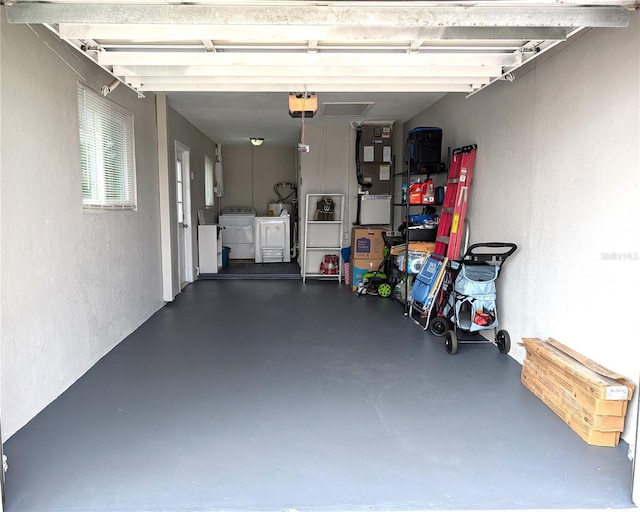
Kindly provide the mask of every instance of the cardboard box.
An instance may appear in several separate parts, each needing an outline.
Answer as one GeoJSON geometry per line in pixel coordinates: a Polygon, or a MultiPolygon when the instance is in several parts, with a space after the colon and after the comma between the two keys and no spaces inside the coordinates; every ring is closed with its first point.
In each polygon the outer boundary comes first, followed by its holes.
{"type": "Polygon", "coordinates": [[[605,368],[553,339],[543,342],[536,338],[522,338],[527,352],[524,362],[521,377],[522,384],[539,398],[587,443],[600,446],[616,446],[623,431],[628,402],[631,398],[634,390],[634,384],[623,377],[605,368]]]}
{"type": "Polygon", "coordinates": [[[577,429],[572,425],[569,426],[586,442],[591,445],[595,446],[614,447],[618,445],[621,436],[621,432],[603,432],[595,430],[584,430],[577,429]]]}
{"type": "Polygon", "coordinates": [[[629,400],[633,394],[634,384],[625,378],[612,372],[552,339],[546,343],[536,338],[522,338],[528,356],[541,358],[541,364],[552,365],[560,374],[566,377],[567,390],[582,389],[600,399],[609,400],[629,400]],[[563,349],[570,351],[572,355],[565,353],[563,349]]]}
{"type": "Polygon", "coordinates": [[[366,258],[382,260],[384,256],[385,243],[382,235],[387,229],[379,228],[355,227],[352,230],[352,240],[351,259],[364,259],[366,258]]]}
{"type": "MultiPolygon", "coordinates": [[[[409,241],[409,251],[423,252],[429,254],[434,252],[435,248],[435,243],[431,242],[409,241]]],[[[392,246],[390,251],[392,255],[400,255],[405,254],[406,244],[401,244],[392,246]]]]}
{"type": "Polygon", "coordinates": [[[528,372],[529,375],[536,380],[536,384],[542,387],[545,393],[550,394],[557,402],[566,403],[568,407],[580,407],[586,412],[593,415],[604,416],[625,416],[627,409],[628,401],[614,400],[605,400],[599,399],[592,395],[579,389],[571,391],[562,384],[567,380],[550,365],[545,365],[544,362],[528,356],[524,361],[523,372],[528,372]]]}
{"type": "MultiPolygon", "coordinates": [[[[413,274],[418,274],[427,260],[429,253],[414,251],[410,250],[408,253],[408,258],[409,264],[408,269],[408,273],[413,274]]],[[[407,266],[405,262],[405,254],[397,255],[397,265],[400,270],[407,273],[407,266]]]]}
{"type": "Polygon", "coordinates": [[[363,275],[369,272],[376,271],[379,267],[383,260],[383,256],[379,258],[360,258],[352,259],[350,263],[351,281],[352,290],[355,291],[358,283],[362,280],[363,275]]]}
{"type": "MultiPolygon", "coordinates": [[[[533,360],[529,359],[525,359],[522,372],[522,381],[528,389],[532,386],[539,388],[539,392],[535,395],[542,395],[544,402],[549,405],[549,403],[559,408],[561,412],[557,414],[561,417],[565,416],[569,419],[574,416],[585,426],[594,430],[603,431],[615,431],[622,432],[624,428],[625,419],[624,415],[599,415],[573,398],[570,394],[566,393],[562,389],[549,384],[546,380],[546,372],[535,364],[533,360]]],[[[609,403],[628,403],[625,401],[609,401],[609,403]]]]}
{"type": "Polygon", "coordinates": [[[541,388],[535,385],[535,382],[530,378],[526,372],[523,372],[521,382],[535,395],[540,399],[574,431],[586,442],[591,445],[613,447],[619,445],[620,431],[608,431],[610,432],[599,431],[589,427],[579,420],[580,418],[566,411],[561,407],[552,402],[547,400],[541,388]]]}

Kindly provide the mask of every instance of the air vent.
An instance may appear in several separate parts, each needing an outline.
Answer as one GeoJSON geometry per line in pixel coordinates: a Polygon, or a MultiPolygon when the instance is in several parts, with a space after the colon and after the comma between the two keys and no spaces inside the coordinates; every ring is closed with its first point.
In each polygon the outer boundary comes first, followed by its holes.
{"type": "Polygon", "coordinates": [[[352,102],[324,102],[323,105],[324,108],[323,113],[323,117],[347,117],[351,118],[365,115],[374,104],[374,102],[360,102],[356,103],[352,102]]]}

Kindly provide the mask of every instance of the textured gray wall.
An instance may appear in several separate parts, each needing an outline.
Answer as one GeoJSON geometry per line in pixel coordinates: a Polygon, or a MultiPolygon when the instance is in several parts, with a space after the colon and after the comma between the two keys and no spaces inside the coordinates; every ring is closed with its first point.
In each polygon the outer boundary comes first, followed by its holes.
{"type": "Polygon", "coordinates": [[[283,182],[295,183],[295,148],[288,146],[270,146],[266,141],[262,146],[254,147],[247,141],[245,145],[229,146],[223,146],[223,160],[225,187],[225,192],[220,204],[224,206],[251,206],[255,208],[259,216],[267,215],[269,203],[277,197],[273,189],[275,184],[283,182]]]}
{"type": "Polygon", "coordinates": [[[62,392],[99,359],[162,306],[161,300],[158,184],[154,96],[141,99],[122,85],[109,97],[134,113],[135,122],[137,190],[138,211],[122,211],[87,213],[82,209],[76,90],[80,74],[96,91],[112,79],[69,48],[61,44],[43,27],[35,26],[38,36],[28,26],[8,25],[2,17],[1,71],[2,175],[1,203],[2,257],[1,267],[2,349],[2,421],[4,438],[9,437],[62,392]],[[47,43],[68,63],[63,62],[46,44],[47,43]]]}
{"type": "MultiPolygon", "coordinates": [[[[169,107],[167,122],[168,137],[169,187],[172,202],[170,206],[172,238],[175,240],[177,224],[175,192],[176,188],[175,173],[175,141],[189,147],[190,169],[193,178],[190,177],[191,209],[191,223],[188,229],[192,229],[193,275],[196,276],[195,269],[198,263],[197,224],[198,226],[197,209],[205,209],[205,195],[204,187],[205,177],[204,168],[205,154],[209,156],[215,164],[216,157],[215,150],[215,143],[174,110],[169,107]]],[[[177,264],[173,264],[172,269],[174,290],[179,291],[180,287],[177,264]]],[[[178,262],[178,249],[176,244],[172,242],[173,261],[178,262]]],[[[216,209],[218,206],[218,198],[216,198],[216,209]]]]}
{"type": "MultiPolygon", "coordinates": [[[[544,55],[514,83],[501,82],[465,100],[464,95],[449,95],[408,122],[405,130],[418,126],[441,126],[444,130],[444,146],[479,145],[468,212],[471,228],[471,242],[510,241],[519,244],[519,251],[509,260],[499,283],[499,302],[503,327],[509,330],[514,343],[522,337],[554,338],[637,382],[640,369],[636,337],[629,336],[625,309],[632,308],[625,299],[631,289],[637,289],[640,254],[638,195],[640,191],[639,141],[640,48],[639,15],[634,12],[629,29],[592,29],[552,56],[544,55]],[[626,259],[610,259],[602,253],[615,253],[626,259]]],[[[635,407],[629,409],[624,439],[632,445],[635,440],[635,407]]],[[[510,355],[522,362],[525,349],[513,344],[510,355]]]]}

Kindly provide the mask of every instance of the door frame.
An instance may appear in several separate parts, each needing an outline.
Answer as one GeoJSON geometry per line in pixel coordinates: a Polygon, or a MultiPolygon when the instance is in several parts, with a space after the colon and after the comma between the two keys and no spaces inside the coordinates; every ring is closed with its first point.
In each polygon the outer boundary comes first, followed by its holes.
{"type": "Polygon", "coordinates": [[[636,437],[633,449],[632,474],[632,501],[636,506],[640,506],[640,462],[638,458],[640,451],[638,447],[640,443],[640,399],[636,398],[636,437]]]}
{"type": "MultiPolygon", "coordinates": [[[[159,187],[160,229],[162,280],[162,298],[164,302],[172,302],[181,291],[179,280],[178,241],[176,216],[175,161],[176,141],[170,135],[168,116],[168,103],[166,94],[158,93],[156,97],[156,119],[159,187]]],[[[190,258],[191,264],[187,267],[193,277],[195,270],[193,263],[193,243],[190,248],[190,258]]],[[[192,241],[194,237],[191,223],[189,227],[189,237],[192,241]]],[[[189,195],[188,215],[192,216],[190,193],[189,195]]],[[[188,185],[190,188],[191,174],[191,169],[189,169],[188,180],[188,185]]]]}
{"type": "Polygon", "coordinates": [[[170,149],[168,131],[168,106],[166,94],[159,93],[155,96],[156,102],[156,119],[158,166],[159,192],[160,225],[161,258],[162,280],[162,299],[166,302],[172,302],[179,291],[179,286],[174,285],[173,261],[174,257],[172,248],[176,242],[172,229],[174,225],[172,218],[175,213],[175,208],[172,208],[171,193],[172,174],[170,167],[170,149]]]}
{"type": "MultiPolygon", "coordinates": [[[[181,161],[182,181],[182,189],[183,223],[184,227],[180,226],[180,222],[176,222],[176,244],[178,256],[176,260],[176,267],[178,275],[178,281],[180,290],[194,281],[193,235],[191,205],[191,196],[190,185],[191,179],[190,156],[190,148],[176,139],[174,142],[174,183],[177,183],[177,162],[181,161]],[[183,281],[181,274],[182,259],[184,258],[185,275],[183,281]],[[180,245],[180,236],[179,229],[183,229],[182,248],[180,245]]],[[[177,187],[174,196],[174,207],[177,203],[177,187]]]]}

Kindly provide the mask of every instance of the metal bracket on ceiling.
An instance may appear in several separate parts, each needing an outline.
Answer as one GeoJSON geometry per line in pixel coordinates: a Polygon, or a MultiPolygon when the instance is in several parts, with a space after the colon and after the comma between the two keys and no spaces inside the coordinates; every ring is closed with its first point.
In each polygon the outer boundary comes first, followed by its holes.
{"type": "Polygon", "coordinates": [[[213,43],[213,41],[209,40],[202,40],[202,42],[205,48],[205,51],[208,53],[215,53],[216,51],[216,49],[213,43]]]}
{"type": "MultiPolygon", "coordinates": [[[[506,78],[508,74],[513,76],[513,71],[514,71],[546,52],[555,47],[564,41],[558,40],[556,41],[551,41],[534,43],[535,47],[530,47],[530,51],[523,51],[523,48],[519,49],[522,60],[518,65],[512,66],[508,69],[504,69],[503,73],[499,76],[492,79],[487,83],[467,94],[465,98],[468,98],[488,87],[498,80],[504,80],[513,81],[506,78]]],[[[584,29],[584,27],[573,27],[567,34],[567,39],[584,29]]]]}
{"type": "Polygon", "coordinates": [[[540,52],[541,50],[540,46],[537,43],[522,47],[519,50],[521,54],[530,53],[536,54],[540,52]]]}
{"type": "Polygon", "coordinates": [[[104,50],[98,43],[93,40],[87,39],[88,40],[82,39],[84,40],[80,40],[80,49],[85,52],[92,51],[104,51],[104,50]]]}
{"type": "Polygon", "coordinates": [[[101,88],[101,92],[104,97],[108,96],[115,88],[119,86],[121,82],[118,78],[114,78],[114,80],[108,84],[106,84],[101,88]]]}
{"type": "Polygon", "coordinates": [[[417,39],[419,40],[413,40],[410,42],[410,46],[407,52],[408,53],[412,54],[419,53],[421,47],[425,40],[421,39],[417,39]]]}
{"type": "Polygon", "coordinates": [[[316,40],[309,40],[308,43],[308,52],[311,53],[317,53],[318,49],[317,47],[318,43],[318,41],[316,40]]]}
{"type": "MultiPolygon", "coordinates": [[[[139,100],[145,98],[144,94],[139,90],[129,84],[118,76],[114,74],[110,67],[102,66],[96,61],[97,56],[92,56],[90,52],[96,52],[93,50],[89,50],[85,47],[85,43],[93,43],[101,53],[105,50],[92,40],[77,40],[63,39],[59,39],[67,44],[72,48],[89,59],[95,64],[99,66],[115,79],[122,83],[136,94],[139,100]]],[[[58,28],[48,24],[44,24],[44,27],[60,38],[58,28]]]]}

